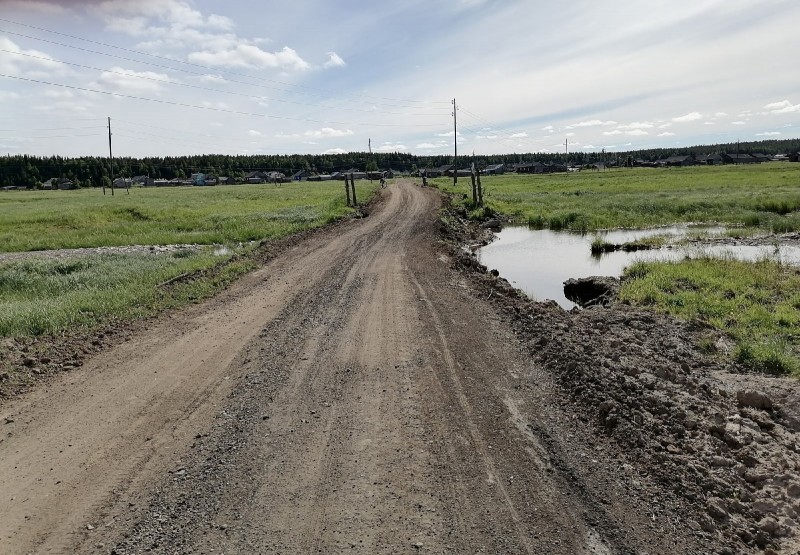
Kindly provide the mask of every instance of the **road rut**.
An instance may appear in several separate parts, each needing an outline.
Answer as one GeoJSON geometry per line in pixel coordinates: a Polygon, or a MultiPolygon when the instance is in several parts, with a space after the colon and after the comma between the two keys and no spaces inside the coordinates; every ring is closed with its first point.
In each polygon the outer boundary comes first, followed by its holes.
{"type": "Polygon", "coordinates": [[[0,550],[4,553],[403,553],[689,553],[696,549],[690,537],[648,518],[645,501],[632,498],[617,484],[618,457],[571,418],[550,376],[531,362],[511,330],[492,307],[453,271],[445,250],[436,248],[439,193],[403,181],[385,190],[371,215],[302,241],[213,300],[160,318],[146,331],[88,361],[83,367],[2,408],[15,422],[0,444],[0,550]],[[584,463],[576,462],[575,451],[591,453],[584,463]]]}

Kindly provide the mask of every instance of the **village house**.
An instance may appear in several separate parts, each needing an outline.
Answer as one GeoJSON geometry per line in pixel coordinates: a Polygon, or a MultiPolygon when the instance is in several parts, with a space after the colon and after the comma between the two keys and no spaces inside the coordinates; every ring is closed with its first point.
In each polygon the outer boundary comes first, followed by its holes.
{"type": "Polygon", "coordinates": [[[759,162],[755,158],[748,154],[728,154],[726,153],[722,155],[725,162],[731,164],[752,164],[759,162]]]}
{"type": "Polygon", "coordinates": [[[655,163],[659,166],[664,167],[679,167],[692,166],[696,164],[694,157],[690,155],[683,155],[681,156],[674,156],[659,160],[655,163]]]}
{"type": "Polygon", "coordinates": [[[494,164],[488,166],[480,172],[484,175],[501,175],[505,173],[506,169],[505,164],[494,164]]]}

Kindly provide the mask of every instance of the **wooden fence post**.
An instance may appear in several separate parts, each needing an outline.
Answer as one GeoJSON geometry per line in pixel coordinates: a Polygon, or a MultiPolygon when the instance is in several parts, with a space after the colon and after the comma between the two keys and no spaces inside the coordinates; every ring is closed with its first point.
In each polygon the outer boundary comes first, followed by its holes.
{"type": "Polygon", "coordinates": [[[354,206],[355,208],[357,205],[356,192],[355,185],[354,174],[351,174],[350,181],[351,179],[353,207],[354,206]]]}
{"type": "Polygon", "coordinates": [[[347,174],[344,174],[345,179],[344,181],[345,189],[347,200],[347,207],[351,206],[350,190],[349,187],[348,178],[347,174]]]}
{"type": "Polygon", "coordinates": [[[476,183],[476,178],[475,173],[473,168],[471,175],[472,192],[473,206],[477,206],[478,205],[478,201],[476,183]]]}
{"type": "Polygon", "coordinates": [[[483,194],[481,180],[480,172],[478,172],[477,175],[477,182],[478,202],[479,206],[483,206],[483,194]]]}

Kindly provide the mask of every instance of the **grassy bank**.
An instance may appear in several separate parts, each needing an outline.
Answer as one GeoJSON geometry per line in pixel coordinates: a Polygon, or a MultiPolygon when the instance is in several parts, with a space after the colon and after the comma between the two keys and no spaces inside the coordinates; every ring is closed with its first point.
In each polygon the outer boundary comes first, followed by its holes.
{"type": "MultiPolygon", "coordinates": [[[[748,226],[775,232],[800,230],[800,165],[782,162],[748,166],[721,166],[656,169],[647,168],[617,169],[602,172],[588,171],[562,174],[489,176],[482,178],[485,202],[489,212],[499,212],[536,228],[565,229],[580,231],[616,228],[640,228],[684,222],[714,222],[748,226]]],[[[443,190],[472,197],[470,180],[462,178],[456,187],[447,179],[432,180],[443,190]]],[[[470,209],[469,198],[460,201],[470,209]]]]}
{"type": "MultiPolygon", "coordinates": [[[[233,246],[224,256],[216,256],[212,247],[179,250],[168,254],[96,254],[54,259],[38,258],[0,263],[0,337],[35,336],[79,328],[92,328],[114,319],[132,319],[209,296],[255,265],[252,247],[236,245],[240,242],[277,238],[324,225],[351,213],[344,200],[343,183],[291,183],[279,188],[265,185],[222,187],[132,190],[130,196],[118,190],[113,198],[95,190],[0,193],[0,252],[83,247],[176,244],[225,244],[233,246]],[[172,281],[185,273],[190,279],[172,281]]],[[[356,183],[360,201],[367,202],[376,190],[367,182],[356,183]]]]}
{"type": "MultiPolygon", "coordinates": [[[[280,237],[331,222],[350,212],[345,202],[343,182],[292,183],[277,187],[273,185],[250,185],[219,187],[137,188],[128,195],[121,191],[103,196],[100,190],[9,192],[0,194],[0,250],[5,252],[101,246],[187,244],[228,244],[280,237]]],[[[364,203],[375,189],[368,181],[357,182],[358,198],[364,203]]]]}
{"type": "MultiPolygon", "coordinates": [[[[599,172],[522,176],[490,176],[482,179],[487,212],[503,214],[522,224],[557,230],[585,231],[614,228],[642,228],[686,222],[727,224],[741,227],[728,230],[731,235],[800,230],[800,164],[770,163],[761,165],[649,169],[621,169],[599,172]]],[[[734,357],[749,368],[763,372],[800,375],[800,276],[796,268],[788,268],[771,261],[752,263],[729,260],[703,259],[669,263],[638,263],[628,268],[621,296],[624,301],[672,314],[683,319],[699,321],[727,332],[736,342],[734,357]]],[[[439,179],[434,182],[445,191],[453,192],[455,201],[471,211],[471,182],[461,178],[456,188],[451,180],[439,179]]],[[[592,245],[593,252],[657,247],[664,241],[664,237],[655,237],[635,243],[612,246],[599,237],[592,245]]],[[[471,212],[476,218],[485,215],[482,209],[471,212]]],[[[713,342],[705,348],[714,349],[713,342]]]]}
{"type": "MultiPolygon", "coordinates": [[[[626,279],[619,297],[624,301],[669,313],[686,320],[702,322],[727,332],[736,342],[735,359],[752,369],[774,374],[791,374],[800,377],[800,271],[769,260],[750,263],[733,260],[697,259],[671,263],[636,263],[625,270],[626,279]]],[[[713,343],[704,346],[713,351],[713,343]]]]}
{"type": "Polygon", "coordinates": [[[200,252],[178,251],[172,254],[109,254],[85,256],[71,259],[33,259],[0,265],[0,336],[13,337],[54,334],[67,329],[88,328],[111,319],[131,319],[149,315],[163,309],[206,297],[251,268],[253,264],[241,256],[233,261],[215,256],[210,248],[200,252]],[[209,272],[201,278],[171,284],[170,279],[186,274],[194,274],[203,271],[209,272]]]}

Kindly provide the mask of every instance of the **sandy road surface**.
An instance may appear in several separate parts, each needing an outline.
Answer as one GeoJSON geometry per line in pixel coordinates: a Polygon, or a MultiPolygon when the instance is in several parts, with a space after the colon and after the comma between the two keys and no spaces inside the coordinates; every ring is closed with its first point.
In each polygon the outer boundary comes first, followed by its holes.
{"type": "Polygon", "coordinates": [[[435,248],[438,193],[404,182],[389,188],[371,215],[304,241],[209,302],[173,314],[48,386],[2,407],[0,415],[11,417],[0,443],[0,553],[587,553],[694,553],[693,540],[666,518],[653,519],[646,502],[627,496],[617,482],[620,464],[604,443],[573,422],[547,374],[532,364],[498,314],[451,271],[448,258],[435,248]]]}

